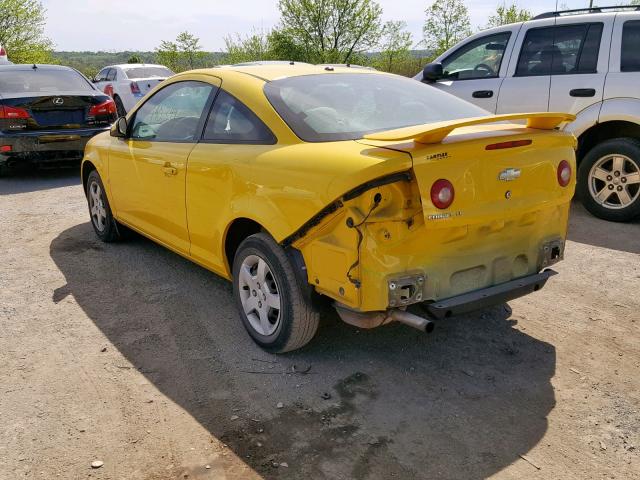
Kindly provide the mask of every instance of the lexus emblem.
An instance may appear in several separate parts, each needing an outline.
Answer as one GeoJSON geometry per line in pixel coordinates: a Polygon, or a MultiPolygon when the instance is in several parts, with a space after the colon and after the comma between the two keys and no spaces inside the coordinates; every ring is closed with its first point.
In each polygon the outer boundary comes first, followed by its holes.
{"type": "Polygon", "coordinates": [[[56,105],[63,105],[64,103],[64,99],[60,97],[55,97],[52,102],[56,105]]]}
{"type": "Polygon", "coordinates": [[[498,179],[501,181],[511,181],[515,180],[520,177],[521,173],[521,170],[517,168],[508,168],[500,172],[498,179]]]}

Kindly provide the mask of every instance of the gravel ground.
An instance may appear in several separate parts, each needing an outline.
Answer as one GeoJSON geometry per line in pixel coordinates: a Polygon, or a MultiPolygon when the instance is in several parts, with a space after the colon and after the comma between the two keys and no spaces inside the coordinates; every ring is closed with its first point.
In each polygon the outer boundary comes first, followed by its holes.
{"type": "Polygon", "coordinates": [[[229,283],[143,238],[106,246],[96,239],[89,224],[83,193],[74,172],[0,178],[0,478],[5,479],[275,479],[463,479],[640,478],[640,223],[621,225],[596,220],[575,204],[565,260],[543,291],[480,313],[439,322],[434,333],[428,336],[398,324],[363,332],[340,322],[334,313],[325,311],[318,337],[306,349],[283,356],[269,356],[251,343],[234,311],[229,283]],[[105,462],[92,470],[93,461],[105,462]]]}

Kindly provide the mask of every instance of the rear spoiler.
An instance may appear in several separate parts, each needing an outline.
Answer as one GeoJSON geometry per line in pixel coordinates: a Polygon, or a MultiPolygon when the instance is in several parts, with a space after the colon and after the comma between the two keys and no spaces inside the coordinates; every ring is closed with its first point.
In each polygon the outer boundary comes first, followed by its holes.
{"type": "Polygon", "coordinates": [[[412,140],[418,143],[428,144],[439,143],[454,130],[463,127],[515,120],[526,120],[526,127],[535,129],[550,130],[554,129],[564,122],[569,122],[575,120],[575,115],[565,113],[544,112],[540,113],[526,113],[495,115],[483,117],[477,117],[418,125],[368,134],[362,138],[369,140],[388,141],[407,141],[412,140]]]}

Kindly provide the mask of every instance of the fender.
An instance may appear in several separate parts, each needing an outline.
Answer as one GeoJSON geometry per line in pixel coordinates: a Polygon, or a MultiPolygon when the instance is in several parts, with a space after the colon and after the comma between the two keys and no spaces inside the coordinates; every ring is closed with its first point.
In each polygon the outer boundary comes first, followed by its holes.
{"type": "Polygon", "coordinates": [[[640,124],[640,99],[624,97],[605,100],[602,104],[599,115],[598,122],[602,123],[610,121],[626,121],[631,123],[640,124]]]}
{"type": "Polygon", "coordinates": [[[563,130],[572,134],[577,137],[593,126],[597,124],[603,102],[599,102],[589,106],[576,114],[576,119],[564,126],[563,130]]]}

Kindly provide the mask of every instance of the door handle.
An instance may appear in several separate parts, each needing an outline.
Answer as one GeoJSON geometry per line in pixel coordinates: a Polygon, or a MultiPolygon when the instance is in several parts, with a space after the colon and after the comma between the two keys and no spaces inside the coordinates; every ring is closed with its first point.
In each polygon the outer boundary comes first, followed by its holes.
{"type": "Polygon", "coordinates": [[[171,166],[171,164],[167,162],[163,167],[163,171],[166,177],[167,176],[172,176],[177,174],[179,172],[178,171],[175,167],[171,166]]]}
{"type": "Polygon", "coordinates": [[[580,88],[578,89],[573,89],[569,91],[570,96],[575,97],[594,97],[596,93],[596,90],[592,88],[580,88]]]}
{"type": "Polygon", "coordinates": [[[492,98],[493,96],[493,91],[491,90],[479,90],[473,92],[472,95],[473,98],[492,98]]]}

